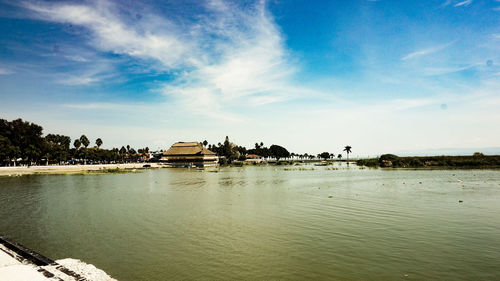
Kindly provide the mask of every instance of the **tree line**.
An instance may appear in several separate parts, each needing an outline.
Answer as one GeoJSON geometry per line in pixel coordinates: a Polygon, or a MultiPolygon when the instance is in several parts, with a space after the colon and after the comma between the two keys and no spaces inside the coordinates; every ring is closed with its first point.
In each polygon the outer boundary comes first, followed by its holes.
{"type": "MultiPolygon", "coordinates": [[[[149,160],[150,152],[148,146],[137,150],[127,145],[120,148],[102,149],[103,141],[100,137],[96,139],[93,146],[87,136],[83,135],[72,142],[69,136],[57,134],[48,134],[43,137],[43,127],[37,124],[19,119],[10,121],[0,118],[0,166],[33,165],[66,164],[121,163],[143,161],[149,160]]],[[[251,149],[235,144],[226,137],[222,143],[210,144],[205,140],[200,144],[219,155],[221,164],[230,163],[236,160],[245,160],[249,154],[254,154],[266,159],[285,160],[296,160],[331,159],[336,157],[334,153],[325,152],[316,155],[306,153],[302,154],[290,153],[285,147],[274,144],[268,147],[263,142],[257,143],[251,149]]],[[[351,146],[346,146],[345,151],[350,154],[351,146]]],[[[343,154],[338,154],[337,158],[341,159],[343,154]]],[[[153,157],[153,161],[158,159],[153,157]]]]}
{"type": "Polygon", "coordinates": [[[49,134],[43,137],[43,130],[42,126],[23,120],[19,118],[11,121],[0,119],[0,165],[5,166],[15,166],[20,164],[27,165],[41,165],[71,163],[103,163],[132,162],[144,160],[150,151],[148,147],[136,150],[128,145],[120,148],[104,149],[100,149],[104,141],[100,138],[95,139],[95,146],[89,147],[91,143],[89,139],[84,135],[78,138],[73,141],[73,147],[71,147],[71,137],[57,134],[49,134]]]}
{"type": "MultiPolygon", "coordinates": [[[[290,153],[287,149],[282,146],[274,144],[269,147],[264,146],[264,142],[256,143],[255,144],[254,148],[248,149],[245,147],[237,145],[231,142],[227,135],[224,142],[216,144],[210,144],[205,140],[199,144],[201,144],[211,151],[215,152],[221,159],[220,161],[222,164],[231,163],[236,160],[242,161],[246,160],[248,155],[252,154],[257,155],[265,159],[275,159],[276,161],[280,161],[280,159],[293,160],[306,160],[323,159],[325,160],[338,158],[337,159],[342,160],[342,154],[336,154],[325,152],[318,154],[307,154],[309,153],[300,154],[292,152],[290,153]]],[[[351,151],[352,146],[346,146],[343,151],[347,152],[347,157],[351,151]]]]}

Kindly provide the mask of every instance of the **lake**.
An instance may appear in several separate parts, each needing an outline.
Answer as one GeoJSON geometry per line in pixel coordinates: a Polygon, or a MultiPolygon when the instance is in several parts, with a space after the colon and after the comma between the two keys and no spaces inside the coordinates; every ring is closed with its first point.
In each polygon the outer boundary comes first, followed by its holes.
{"type": "Polygon", "coordinates": [[[304,166],[257,166],[222,168],[218,173],[195,170],[177,169],[148,170],[137,173],[101,175],[36,175],[16,177],[0,177],[0,233],[53,259],[74,258],[93,264],[119,280],[222,279],[357,280],[500,280],[500,170],[401,170],[361,169],[336,165],[326,167],[304,166]]]}

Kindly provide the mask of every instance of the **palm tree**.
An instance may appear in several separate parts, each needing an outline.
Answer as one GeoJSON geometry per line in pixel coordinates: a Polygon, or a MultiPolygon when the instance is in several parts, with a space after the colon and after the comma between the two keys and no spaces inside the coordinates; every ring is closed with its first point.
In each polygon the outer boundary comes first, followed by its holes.
{"type": "Polygon", "coordinates": [[[349,160],[349,153],[353,152],[351,150],[352,147],[350,146],[345,146],[344,150],[342,151],[346,151],[347,155],[347,163],[350,163],[348,162],[349,160]]]}
{"type": "Polygon", "coordinates": [[[103,143],[102,139],[101,138],[98,138],[98,140],[97,138],[95,142],[97,146],[99,149],[100,147],[103,143]]]}
{"type": "Polygon", "coordinates": [[[80,138],[80,141],[82,145],[86,148],[87,148],[90,143],[90,142],[86,136],[84,135],[83,134],[80,138]]]}
{"type": "Polygon", "coordinates": [[[342,154],[338,154],[337,157],[339,160],[342,158],[342,154]]]}
{"type": "Polygon", "coordinates": [[[124,161],[125,153],[126,155],[127,151],[125,147],[123,146],[122,146],[119,151],[119,153],[122,159],[122,163],[124,161]]]}
{"type": "Polygon", "coordinates": [[[73,144],[76,150],[77,150],[79,149],[81,145],[81,141],[79,139],[75,139],[73,144]]]}

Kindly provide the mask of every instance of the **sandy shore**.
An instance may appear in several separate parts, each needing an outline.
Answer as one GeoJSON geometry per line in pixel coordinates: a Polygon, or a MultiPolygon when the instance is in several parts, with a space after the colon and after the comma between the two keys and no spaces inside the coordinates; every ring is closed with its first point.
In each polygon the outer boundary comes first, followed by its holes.
{"type": "MultiPolygon", "coordinates": [[[[60,165],[38,166],[34,166],[26,167],[28,166],[6,167],[0,167],[0,176],[12,176],[16,175],[39,174],[62,174],[79,173],[87,171],[95,171],[109,169],[136,169],[143,168],[144,163],[129,163],[125,164],[111,164],[89,165],[60,165]]],[[[147,163],[153,168],[158,168],[163,166],[156,163],[147,163]]]]}

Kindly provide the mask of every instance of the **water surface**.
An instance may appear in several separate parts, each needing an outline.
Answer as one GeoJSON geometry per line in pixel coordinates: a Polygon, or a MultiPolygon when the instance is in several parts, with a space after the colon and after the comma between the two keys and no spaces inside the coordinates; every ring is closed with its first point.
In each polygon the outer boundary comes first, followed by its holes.
{"type": "Polygon", "coordinates": [[[315,166],[313,170],[301,170],[297,167],[250,166],[239,168],[224,168],[218,173],[179,169],[148,170],[140,173],[105,175],[39,175],[16,177],[0,177],[0,233],[54,259],[73,257],[95,265],[119,280],[213,279],[265,279],[410,280],[500,280],[500,171],[484,170],[372,170],[341,167],[337,171],[315,166]]]}

